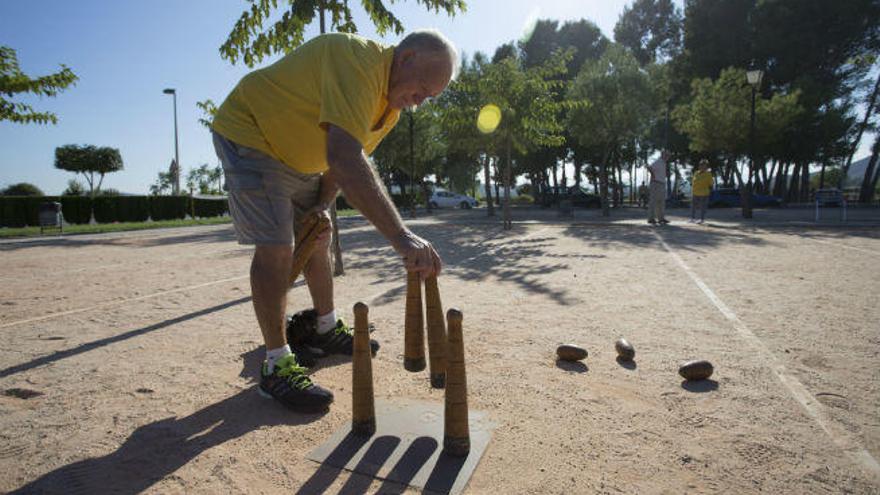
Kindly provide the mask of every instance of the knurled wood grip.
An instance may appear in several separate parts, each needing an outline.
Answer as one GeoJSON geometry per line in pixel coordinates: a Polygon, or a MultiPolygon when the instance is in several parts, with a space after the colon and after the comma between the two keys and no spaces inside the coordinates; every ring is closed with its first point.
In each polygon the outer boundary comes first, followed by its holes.
{"type": "Polygon", "coordinates": [[[407,272],[407,292],[405,312],[404,359],[404,368],[409,371],[416,372],[424,370],[426,366],[424,351],[424,324],[422,308],[421,282],[418,272],[407,272]]]}
{"type": "Polygon", "coordinates": [[[354,307],[354,318],[355,322],[353,346],[352,369],[353,398],[352,405],[352,431],[357,434],[372,435],[376,429],[373,382],[372,375],[371,355],[368,316],[368,308],[366,304],[359,302],[354,307]]]}
{"type": "Polygon", "coordinates": [[[298,276],[300,275],[315,249],[315,239],[322,233],[330,228],[330,222],[328,218],[322,215],[320,218],[316,215],[305,219],[301,231],[301,236],[297,237],[293,256],[293,260],[288,282],[288,286],[292,286],[298,276]]]}
{"type": "Polygon", "coordinates": [[[445,384],[447,347],[446,336],[446,328],[437,277],[432,276],[425,279],[425,299],[429,358],[430,383],[433,388],[444,388],[445,384]]]}
{"type": "Polygon", "coordinates": [[[462,314],[459,310],[452,308],[447,313],[448,343],[448,356],[446,376],[444,427],[444,452],[452,456],[463,457],[469,453],[470,447],[468,417],[467,388],[462,331],[462,314]]]}

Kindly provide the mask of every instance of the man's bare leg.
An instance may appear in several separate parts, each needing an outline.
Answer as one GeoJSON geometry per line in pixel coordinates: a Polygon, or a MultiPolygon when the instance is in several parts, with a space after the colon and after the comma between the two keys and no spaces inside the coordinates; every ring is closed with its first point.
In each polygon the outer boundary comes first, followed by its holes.
{"type": "Polygon", "coordinates": [[[286,345],[285,326],[285,312],[287,304],[288,277],[292,263],[293,246],[280,244],[269,244],[265,245],[257,245],[251,267],[250,275],[254,308],[267,350],[277,349],[286,345]]]}

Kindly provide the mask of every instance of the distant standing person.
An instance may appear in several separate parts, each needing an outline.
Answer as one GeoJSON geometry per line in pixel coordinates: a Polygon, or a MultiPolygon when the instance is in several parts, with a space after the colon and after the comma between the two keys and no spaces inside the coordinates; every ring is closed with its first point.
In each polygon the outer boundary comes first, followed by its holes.
{"type": "Polygon", "coordinates": [[[699,163],[698,170],[694,172],[692,187],[691,222],[704,223],[705,215],[708,205],[710,192],[712,184],[712,174],[709,170],[708,160],[702,159],[699,163]],[[699,212],[699,220],[696,219],[697,212],[699,212]]]}
{"type": "Polygon", "coordinates": [[[669,222],[665,217],[666,184],[668,151],[661,151],[661,156],[650,165],[648,169],[650,176],[649,197],[649,216],[648,223],[653,224],[668,224],[669,222]]]}

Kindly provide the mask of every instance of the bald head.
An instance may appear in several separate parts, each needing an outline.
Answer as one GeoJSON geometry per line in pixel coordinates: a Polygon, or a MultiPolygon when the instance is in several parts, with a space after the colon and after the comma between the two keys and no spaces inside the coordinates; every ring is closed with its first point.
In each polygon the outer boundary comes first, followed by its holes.
{"type": "Polygon", "coordinates": [[[390,76],[388,96],[389,104],[395,108],[415,107],[422,103],[425,99],[436,96],[442,92],[457,73],[459,62],[458,52],[454,46],[443,34],[435,30],[418,30],[407,35],[395,48],[394,59],[390,76]]]}
{"type": "Polygon", "coordinates": [[[459,64],[459,56],[457,50],[450,40],[437,30],[433,29],[423,29],[414,31],[406,36],[400,43],[397,48],[401,50],[411,49],[437,58],[438,62],[445,61],[448,65],[448,69],[450,73],[450,79],[454,80],[457,75],[459,64]]]}

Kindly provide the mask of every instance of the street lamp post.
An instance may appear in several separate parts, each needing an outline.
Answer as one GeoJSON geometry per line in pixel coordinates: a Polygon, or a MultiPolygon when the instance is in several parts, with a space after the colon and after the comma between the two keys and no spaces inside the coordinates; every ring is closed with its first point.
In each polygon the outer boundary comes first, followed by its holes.
{"type": "Polygon", "coordinates": [[[760,86],[763,75],[763,71],[759,69],[752,69],[747,71],[747,81],[752,90],[750,125],[750,160],[748,173],[748,177],[743,198],[742,212],[743,218],[752,218],[752,190],[755,161],[755,127],[756,115],[755,110],[757,90],[760,86]]]}
{"type": "Polygon", "coordinates": [[[176,98],[176,90],[173,88],[167,88],[163,90],[163,94],[169,94],[173,96],[174,120],[175,160],[176,167],[173,188],[173,194],[178,196],[180,188],[180,164],[179,157],[178,132],[176,98]]]}

